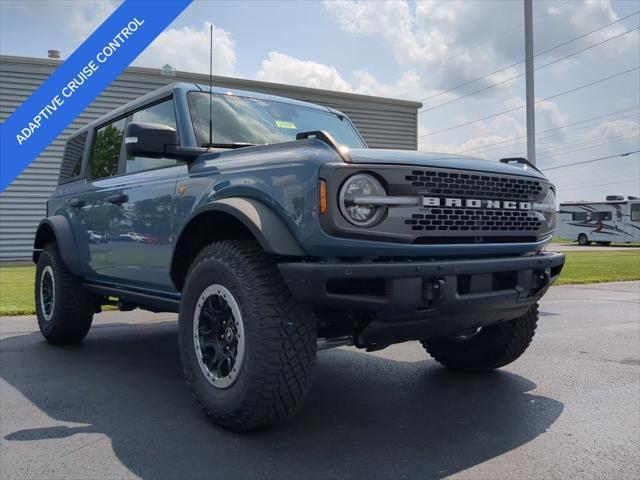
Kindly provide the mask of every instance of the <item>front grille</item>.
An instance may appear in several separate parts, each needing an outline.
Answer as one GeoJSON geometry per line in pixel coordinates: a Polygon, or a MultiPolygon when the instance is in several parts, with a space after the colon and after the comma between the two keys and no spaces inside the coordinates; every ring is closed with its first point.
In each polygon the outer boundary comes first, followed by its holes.
{"type": "Polygon", "coordinates": [[[332,235],[378,241],[431,245],[514,243],[533,243],[549,236],[553,232],[536,204],[545,200],[551,186],[546,179],[524,170],[520,174],[513,168],[502,165],[498,168],[479,161],[477,169],[482,169],[484,165],[497,171],[471,170],[412,165],[353,165],[339,169],[337,174],[333,174],[330,166],[323,167],[322,177],[331,179],[329,196],[334,199],[333,207],[338,214],[329,216],[320,216],[322,228],[332,235]],[[368,228],[353,227],[340,212],[338,201],[340,187],[348,177],[360,171],[367,171],[382,179],[388,196],[397,198],[385,207],[385,211],[378,224],[368,228]]]}
{"type": "Polygon", "coordinates": [[[535,232],[543,225],[535,212],[527,211],[520,211],[477,209],[462,209],[432,208],[420,213],[412,214],[410,219],[404,220],[405,225],[409,226],[414,231],[481,232],[535,232]]]}
{"type": "Polygon", "coordinates": [[[487,175],[476,173],[462,173],[436,170],[412,170],[410,175],[406,175],[405,179],[415,188],[419,188],[421,192],[427,192],[434,195],[453,196],[467,196],[477,198],[516,199],[529,201],[533,200],[541,194],[543,187],[540,181],[522,178],[487,175]]]}

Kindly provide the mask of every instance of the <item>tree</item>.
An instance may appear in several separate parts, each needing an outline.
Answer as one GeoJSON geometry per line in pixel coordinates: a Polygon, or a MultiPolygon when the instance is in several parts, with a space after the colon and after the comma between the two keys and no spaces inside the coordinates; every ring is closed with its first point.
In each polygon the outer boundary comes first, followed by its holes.
{"type": "Polygon", "coordinates": [[[98,131],[96,135],[91,163],[91,174],[94,179],[107,177],[115,175],[117,171],[123,134],[121,129],[114,124],[110,124],[98,131]]]}

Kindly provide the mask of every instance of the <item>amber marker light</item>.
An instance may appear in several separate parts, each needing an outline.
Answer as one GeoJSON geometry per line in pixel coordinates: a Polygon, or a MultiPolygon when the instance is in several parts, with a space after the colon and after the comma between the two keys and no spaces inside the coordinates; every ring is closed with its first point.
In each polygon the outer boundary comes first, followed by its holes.
{"type": "Polygon", "coordinates": [[[320,214],[325,214],[327,211],[327,185],[325,180],[319,180],[319,210],[320,214]]]}

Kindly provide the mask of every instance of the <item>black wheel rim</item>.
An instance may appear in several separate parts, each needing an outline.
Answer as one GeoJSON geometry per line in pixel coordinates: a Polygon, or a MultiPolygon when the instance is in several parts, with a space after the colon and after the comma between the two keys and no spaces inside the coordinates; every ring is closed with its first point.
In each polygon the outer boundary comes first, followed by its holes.
{"type": "Polygon", "coordinates": [[[221,285],[212,285],[203,292],[198,302],[194,316],[194,345],[199,364],[203,373],[209,382],[218,388],[227,388],[234,382],[238,375],[244,358],[244,333],[241,315],[238,305],[230,291],[221,285]]]}
{"type": "Polygon", "coordinates": [[[46,266],[43,270],[40,281],[40,301],[41,311],[44,318],[47,321],[51,320],[55,305],[55,278],[51,266],[46,266]]]}

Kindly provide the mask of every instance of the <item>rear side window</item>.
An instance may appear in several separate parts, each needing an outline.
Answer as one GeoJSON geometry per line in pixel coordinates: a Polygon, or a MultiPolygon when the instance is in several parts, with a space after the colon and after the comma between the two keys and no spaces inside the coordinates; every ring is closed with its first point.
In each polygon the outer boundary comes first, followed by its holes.
{"type": "Polygon", "coordinates": [[[611,221],[612,219],[612,212],[607,211],[609,212],[592,212],[591,216],[591,220],[596,221],[611,221]]]}
{"type": "Polygon", "coordinates": [[[634,203],[636,204],[631,204],[631,220],[634,221],[640,221],[640,203],[634,203]]]}
{"type": "Polygon", "coordinates": [[[587,213],[585,212],[576,212],[572,213],[572,221],[587,221],[587,213]]]}
{"type": "Polygon", "coordinates": [[[63,155],[58,183],[64,183],[79,178],[81,173],[83,153],[88,134],[86,132],[69,139],[66,144],[63,155]]]}
{"type": "MultiPolygon", "coordinates": [[[[132,116],[132,122],[163,124],[177,130],[177,126],[173,100],[169,100],[157,104],[136,112],[132,116]]],[[[163,159],[140,157],[135,157],[127,155],[125,170],[126,173],[133,173],[146,170],[159,168],[177,165],[179,162],[174,159],[163,159]]]]}
{"type": "Polygon", "coordinates": [[[97,130],[93,144],[90,166],[91,178],[95,180],[112,176],[117,175],[125,123],[124,118],[102,127],[97,130]]]}

